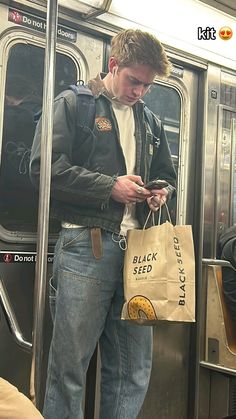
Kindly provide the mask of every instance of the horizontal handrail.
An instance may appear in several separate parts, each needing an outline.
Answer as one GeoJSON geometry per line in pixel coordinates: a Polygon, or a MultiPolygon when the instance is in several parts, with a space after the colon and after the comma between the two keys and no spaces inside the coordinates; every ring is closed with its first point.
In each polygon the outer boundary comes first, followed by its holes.
{"type": "Polygon", "coordinates": [[[229,261],[220,259],[209,259],[205,258],[201,260],[203,265],[214,266],[229,267],[235,270],[235,269],[231,264],[229,261]]]}
{"type": "MultiPolygon", "coordinates": [[[[236,375],[236,369],[220,366],[219,364],[215,364],[205,361],[200,361],[200,365],[203,367],[207,368],[221,372],[228,374],[235,375],[236,375]]],[[[236,355],[235,356],[236,358],[236,355]]]]}
{"type": "Polygon", "coordinates": [[[28,352],[31,352],[32,348],[32,343],[29,342],[25,340],[22,333],[20,328],[13,308],[8,295],[7,291],[3,282],[0,277],[0,301],[3,308],[10,331],[12,334],[17,344],[28,352]]]}

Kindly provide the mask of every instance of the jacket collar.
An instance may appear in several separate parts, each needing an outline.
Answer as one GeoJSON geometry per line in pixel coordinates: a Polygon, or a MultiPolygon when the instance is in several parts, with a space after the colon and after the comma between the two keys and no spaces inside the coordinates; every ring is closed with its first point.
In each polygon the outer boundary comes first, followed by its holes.
{"type": "Polygon", "coordinates": [[[97,98],[102,94],[109,96],[102,79],[104,78],[106,74],[104,73],[100,73],[93,79],[89,80],[88,85],[88,86],[92,92],[95,98],[97,98]]]}

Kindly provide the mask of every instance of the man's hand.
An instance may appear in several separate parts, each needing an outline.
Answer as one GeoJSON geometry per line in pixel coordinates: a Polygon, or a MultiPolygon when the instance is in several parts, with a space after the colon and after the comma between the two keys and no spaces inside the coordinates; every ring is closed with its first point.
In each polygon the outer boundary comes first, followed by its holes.
{"type": "Polygon", "coordinates": [[[144,184],[140,176],[132,175],[126,175],[122,176],[118,176],[116,181],[114,185],[111,193],[111,197],[116,201],[125,204],[140,202],[144,201],[146,199],[151,196],[151,192],[153,192],[143,188],[144,184]]]}
{"type": "Polygon", "coordinates": [[[153,189],[149,192],[151,192],[151,197],[147,198],[147,202],[151,211],[155,212],[166,202],[168,193],[167,189],[163,188],[163,189],[156,190],[158,189],[153,189]]]}

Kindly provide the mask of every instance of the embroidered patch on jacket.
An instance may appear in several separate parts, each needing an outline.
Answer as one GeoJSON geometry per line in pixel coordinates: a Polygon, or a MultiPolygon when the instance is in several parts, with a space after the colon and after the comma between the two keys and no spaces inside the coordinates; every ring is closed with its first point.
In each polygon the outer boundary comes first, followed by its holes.
{"type": "Polygon", "coordinates": [[[95,122],[95,124],[98,130],[103,132],[107,131],[111,131],[112,129],[112,124],[110,120],[105,117],[96,117],[95,122]]]}

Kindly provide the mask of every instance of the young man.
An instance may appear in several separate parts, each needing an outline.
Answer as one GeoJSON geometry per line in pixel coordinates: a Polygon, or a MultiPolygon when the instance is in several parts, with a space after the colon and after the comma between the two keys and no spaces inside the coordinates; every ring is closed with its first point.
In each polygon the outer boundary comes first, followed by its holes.
{"type": "MultiPolygon", "coordinates": [[[[88,83],[94,95],[96,104],[96,115],[94,131],[90,132],[84,142],[80,145],[80,134],[76,128],[76,95],[71,91],[63,92],[55,101],[52,168],[52,193],[54,214],[61,220],[62,228],[55,250],[53,277],[51,283],[51,297],[54,328],[50,352],[44,412],[45,419],[83,419],[82,404],[86,373],[90,359],[98,342],[101,355],[101,390],[100,419],[135,419],[140,411],[149,383],[152,360],[152,327],[143,327],[120,320],[122,307],[124,302],[122,273],[124,254],[123,246],[127,230],[142,227],[149,210],[155,211],[174,192],[175,174],[163,127],[159,130],[155,117],[151,114],[152,124],[148,123],[141,98],[148,90],[157,75],[161,77],[168,75],[170,65],[163,47],[155,37],[139,30],[125,30],[113,37],[107,75],[100,75],[88,83]],[[169,187],[159,190],[148,190],[144,186],[149,180],[158,179],[167,180],[169,187]]],[[[38,124],[31,156],[31,179],[37,186],[39,179],[41,124],[38,124]]]]}

